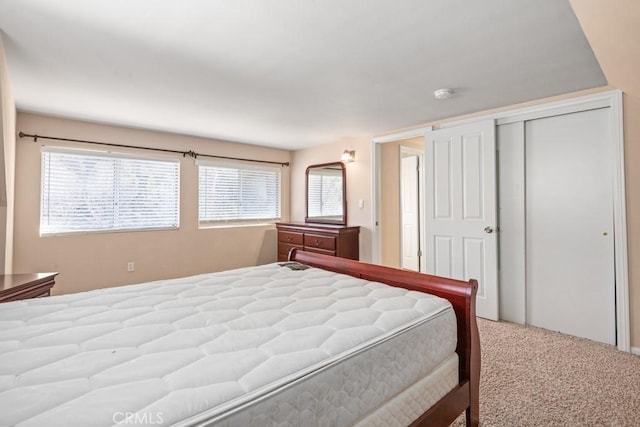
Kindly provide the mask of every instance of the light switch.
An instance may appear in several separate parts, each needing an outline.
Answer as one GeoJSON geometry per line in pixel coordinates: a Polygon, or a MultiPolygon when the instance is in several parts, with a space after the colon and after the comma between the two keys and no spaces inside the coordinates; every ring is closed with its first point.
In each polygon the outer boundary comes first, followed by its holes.
{"type": "Polygon", "coordinates": [[[362,209],[364,208],[364,200],[362,199],[360,199],[358,203],[359,208],[362,209]]]}

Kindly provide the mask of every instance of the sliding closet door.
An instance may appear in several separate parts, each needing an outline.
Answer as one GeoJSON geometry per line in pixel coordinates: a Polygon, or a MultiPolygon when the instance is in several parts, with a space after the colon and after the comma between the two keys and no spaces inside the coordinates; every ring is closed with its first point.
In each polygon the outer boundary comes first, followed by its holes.
{"type": "Polygon", "coordinates": [[[612,175],[608,145],[610,140],[607,109],[600,109],[529,121],[525,123],[526,237],[526,317],[529,324],[615,345],[615,296],[612,175]]]}

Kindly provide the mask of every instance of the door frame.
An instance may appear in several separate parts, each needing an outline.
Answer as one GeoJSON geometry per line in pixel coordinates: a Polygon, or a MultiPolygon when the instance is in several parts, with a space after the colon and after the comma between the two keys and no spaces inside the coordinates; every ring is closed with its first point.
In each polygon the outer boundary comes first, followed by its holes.
{"type": "MultiPolygon", "coordinates": [[[[563,100],[497,112],[462,120],[453,120],[440,124],[440,128],[452,127],[468,123],[490,119],[494,119],[498,125],[588,110],[598,108],[609,107],[610,133],[610,145],[613,176],[614,243],[616,296],[616,332],[618,349],[627,352],[631,352],[630,337],[628,259],[625,183],[622,90],[612,90],[563,100]]],[[[380,257],[378,225],[379,211],[378,200],[380,188],[378,169],[380,161],[379,144],[425,135],[432,125],[372,138],[372,261],[378,264],[380,257]]]]}

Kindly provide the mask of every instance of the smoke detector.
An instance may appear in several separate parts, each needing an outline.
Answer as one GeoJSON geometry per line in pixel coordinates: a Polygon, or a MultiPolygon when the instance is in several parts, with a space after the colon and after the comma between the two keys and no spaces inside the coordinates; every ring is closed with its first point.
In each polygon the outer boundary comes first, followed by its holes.
{"type": "Polygon", "coordinates": [[[452,97],[454,93],[455,92],[451,89],[447,88],[443,88],[434,91],[434,97],[439,100],[448,99],[452,97]]]}

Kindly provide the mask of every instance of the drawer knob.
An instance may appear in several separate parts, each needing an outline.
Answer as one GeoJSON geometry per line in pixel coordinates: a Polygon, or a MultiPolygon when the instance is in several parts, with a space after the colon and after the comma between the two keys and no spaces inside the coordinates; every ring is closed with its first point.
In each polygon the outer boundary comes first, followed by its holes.
{"type": "Polygon", "coordinates": [[[290,237],[289,235],[287,238],[288,241],[291,241],[292,239],[291,235],[290,237]]]}
{"type": "Polygon", "coordinates": [[[315,242],[316,245],[320,245],[321,241],[316,239],[315,242]]]}

